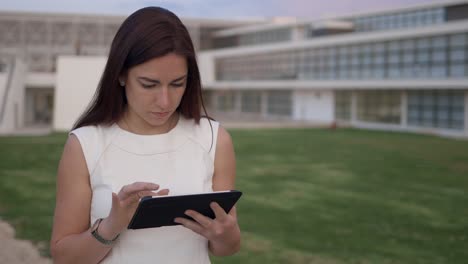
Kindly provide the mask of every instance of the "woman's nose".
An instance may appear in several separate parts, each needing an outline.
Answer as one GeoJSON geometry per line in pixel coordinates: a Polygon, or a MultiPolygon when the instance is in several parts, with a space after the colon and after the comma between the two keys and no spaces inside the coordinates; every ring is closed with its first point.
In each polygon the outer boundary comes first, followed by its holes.
{"type": "Polygon", "coordinates": [[[161,93],[159,94],[158,103],[160,107],[165,109],[169,107],[170,103],[169,92],[167,87],[163,87],[161,90],[161,93]]]}

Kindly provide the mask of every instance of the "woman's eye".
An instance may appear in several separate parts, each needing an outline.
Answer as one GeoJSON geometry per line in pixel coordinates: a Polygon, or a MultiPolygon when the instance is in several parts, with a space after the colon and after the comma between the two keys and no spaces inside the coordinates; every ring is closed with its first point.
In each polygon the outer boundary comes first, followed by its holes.
{"type": "Polygon", "coordinates": [[[181,87],[185,84],[183,83],[173,83],[172,85],[175,87],[181,87]]]}
{"type": "Polygon", "coordinates": [[[155,86],[154,84],[141,84],[143,88],[151,88],[155,86]]]}

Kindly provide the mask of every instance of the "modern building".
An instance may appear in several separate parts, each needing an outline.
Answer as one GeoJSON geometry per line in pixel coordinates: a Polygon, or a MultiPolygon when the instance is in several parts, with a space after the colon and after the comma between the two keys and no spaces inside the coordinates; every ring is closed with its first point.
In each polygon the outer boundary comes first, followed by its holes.
{"type": "MultiPolygon", "coordinates": [[[[61,124],[55,126],[54,115],[70,112],[68,108],[83,106],[90,100],[86,97],[81,97],[85,102],[76,101],[76,98],[60,98],[56,98],[58,74],[57,63],[59,56],[73,56],[79,59],[89,59],[107,56],[113,37],[125,17],[121,16],[39,13],[0,11],[0,134],[12,134],[24,128],[45,127],[64,129],[69,129],[61,124]],[[67,106],[69,99],[74,102],[67,106]],[[56,107],[64,104],[64,108],[56,107]]],[[[213,48],[212,32],[233,27],[256,23],[263,23],[261,19],[243,20],[188,19],[182,19],[190,33],[196,50],[204,50],[213,48]]],[[[83,76],[82,72],[86,72],[85,68],[78,68],[70,78],[66,80],[65,85],[75,83],[77,79],[88,79],[93,77],[83,76]]],[[[94,91],[98,82],[74,92],[68,87],[66,94],[70,95],[78,93],[82,90],[85,95],[88,88],[94,91]]],[[[70,120],[76,119],[77,112],[64,118],[70,120]]],[[[97,71],[91,75],[100,75],[102,70],[99,66],[97,71]]],[[[77,109],[79,113],[84,109],[77,109]]]]}
{"type": "Polygon", "coordinates": [[[201,53],[212,63],[205,68],[204,85],[209,92],[210,106],[218,112],[231,113],[247,119],[272,119],[305,121],[321,124],[339,124],[365,128],[402,131],[411,131],[461,137],[468,137],[468,1],[444,1],[439,3],[402,9],[363,14],[318,21],[303,21],[277,25],[256,25],[219,31],[214,34],[217,49],[201,53]]]}
{"type": "MultiPolygon", "coordinates": [[[[468,138],[468,1],[460,1],[446,1],[401,9],[359,14],[322,20],[279,20],[273,23],[247,21],[243,26],[231,24],[199,34],[196,43],[207,43],[199,47],[199,61],[207,103],[213,116],[245,121],[303,122],[321,125],[344,125],[356,127],[400,131],[410,131],[468,138]]],[[[59,49],[54,49],[47,65],[54,76],[49,78],[49,90],[50,104],[55,104],[47,122],[52,122],[55,129],[68,129],[91,97],[105,62],[105,57],[76,57],[77,50],[88,55],[106,55],[88,47],[85,40],[69,42],[69,53],[59,53],[74,55],[59,58],[57,63],[52,63],[57,56],[59,49]]],[[[3,101],[0,110],[6,107],[18,119],[32,120],[27,113],[41,112],[3,101]]],[[[47,81],[46,77],[33,72],[22,82],[26,95],[29,88],[47,81]]],[[[25,63],[18,62],[15,67],[28,73],[34,59],[27,59],[25,63]]],[[[0,75],[0,84],[7,83],[5,87],[13,87],[18,84],[0,75]]],[[[3,46],[3,31],[0,23],[0,54],[5,54],[3,46]]],[[[4,72],[15,62],[3,67],[4,72]]],[[[99,33],[105,31],[101,25],[99,33]]]]}

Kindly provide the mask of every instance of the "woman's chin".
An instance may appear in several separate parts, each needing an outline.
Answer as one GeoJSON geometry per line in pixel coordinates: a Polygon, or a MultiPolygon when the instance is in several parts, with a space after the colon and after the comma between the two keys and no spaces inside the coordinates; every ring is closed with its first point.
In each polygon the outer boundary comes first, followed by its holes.
{"type": "Polygon", "coordinates": [[[165,115],[160,115],[150,114],[150,117],[147,121],[151,126],[156,127],[167,125],[170,120],[172,116],[172,115],[169,114],[165,115]]]}

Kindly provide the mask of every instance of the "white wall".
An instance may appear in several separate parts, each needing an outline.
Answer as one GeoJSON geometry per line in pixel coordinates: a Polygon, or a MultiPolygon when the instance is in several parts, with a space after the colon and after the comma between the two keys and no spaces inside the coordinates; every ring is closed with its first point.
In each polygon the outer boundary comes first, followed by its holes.
{"type": "Polygon", "coordinates": [[[466,91],[465,92],[465,121],[464,125],[465,136],[468,137],[468,90],[466,91]]]}
{"type": "Polygon", "coordinates": [[[94,94],[106,63],[107,57],[60,56],[57,61],[57,66],[55,90],[54,101],[53,130],[66,131],[70,130],[77,119],[86,108],[90,102],[94,94]]]}
{"type": "Polygon", "coordinates": [[[12,78],[6,100],[5,110],[3,118],[0,123],[0,134],[10,134],[14,133],[17,129],[24,126],[24,106],[25,102],[24,89],[24,77],[26,74],[26,67],[22,60],[16,58],[14,65],[9,65],[8,70],[3,76],[0,81],[2,84],[2,91],[0,101],[2,105],[5,94],[5,90],[7,89],[7,84],[8,74],[12,74],[12,78]]]}
{"type": "Polygon", "coordinates": [[[199,52],[197,58],[197,62],[199,67],[200,75],[201,75],[202,87],[212,84],[215,80],[215,64],[213,55],[209,52],[199,52]]]}
{"type": "MultiPolygon", "coordinates": [[[[9,126],[10,121],[8,119],[10,118],[6,112],[7,112],[6,106],[5,109],[6,113],[3,113],[3,120],[2,117],[2,111],[4,100],[5,93],[7,88],[8,74],[8,72],[4,72],[0,73],[0,134],[4,134],[8,133],[10,129],[9,130],[10,124],[9,126]]],[[[8,97],[6,101],[4,102],[8,102],[8,97]]]]}
{"type": "Polygon", "coordinates": [[[334,95],[332,91],[306,91],[296,90],[293,94],[293,119],[312,122],[320,124],[331,124],[334,120],[334,95]]]}
{"type": "MultiPolygon", "coordinates": [[[[5,92],[7,83],[8,73],[6,72],[1,72],[0,75],[0,100],[1,98],[0,105],[3,100],[3,96],[5,92]]],[[[0,106],[1,108],[1,104],[0,106]]]]}

